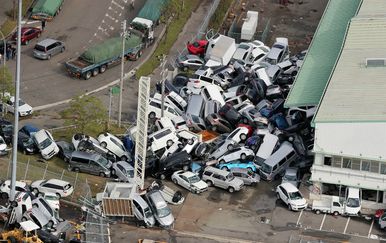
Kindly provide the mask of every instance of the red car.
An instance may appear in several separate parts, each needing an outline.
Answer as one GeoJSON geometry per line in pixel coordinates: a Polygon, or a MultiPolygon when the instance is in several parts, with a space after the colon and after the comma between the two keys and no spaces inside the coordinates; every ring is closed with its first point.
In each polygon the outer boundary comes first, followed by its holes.
{"type": "Polygon", "coordinates": [[[188,42],[187,44],[187,48],[190,54],[199,55],[204,55],[205,53],[206,47],[208,43],[208,41],[206,40],[196,40],[196,41],[192,43],[188,42]]]}
{"type": "MultiPolygon", "coordinates": [[[[26,45],[28,44],[30,40],[40,37],[42,30],[38,28],[32,27],[22,27],[21,30],[21,43],[26,45]]],[[[15,32],[12,37],[12,40],[16,41],[17,37],[17,32],[15,32]]]]}

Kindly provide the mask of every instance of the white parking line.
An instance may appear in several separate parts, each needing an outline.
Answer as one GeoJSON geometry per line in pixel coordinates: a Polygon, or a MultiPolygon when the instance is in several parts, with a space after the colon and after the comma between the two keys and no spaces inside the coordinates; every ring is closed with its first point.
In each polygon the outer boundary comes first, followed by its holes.
{"type": "Polygon", "coordinates": [[[299,224],[299,222],[303,212],[303,210],[301,210],[299,215],[298,218],[296,225],[297,227],[299,224]]]}
{"type": "Polygon", "coordinates": [[[374,220],[373,219],[368,233],[367,239],[368,238],[370,238],[371,232],[374,224],[374,220]]]}
{"type": "Polygon", "coordinates": [[[324,214],[321,224],[319,230],[322,230],[325,220],[327,214],[324,214]]]}
{"type": "Polygon", "coordinates": [[[346,234],[346,232],[350,219],[350,217],[348,217],[344,230],[343,234],[346,234]]]}

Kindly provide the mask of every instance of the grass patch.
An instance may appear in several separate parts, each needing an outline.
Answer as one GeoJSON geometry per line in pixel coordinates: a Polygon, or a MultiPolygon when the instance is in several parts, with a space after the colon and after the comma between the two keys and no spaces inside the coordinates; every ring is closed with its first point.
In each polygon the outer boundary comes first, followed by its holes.
{"type": "MultiPolygon", "coordinates": [[[[4,36],[8,36],[14,29],[16,27],[17,21],[17,16],[14,21],[12,17],[11,17],[8,19],[1,25],[0,30],[3,34],[4,36]]],[[[34,0],[23,0],[22,7],[22,14],[24,17],[34,0]]],[[[7,15],[8,15],[12,16],[13,12],[12,9],[6,11],[7,15]]],[[[17,9],[18,5],[16,2],[16,14],[18,14],[18,10],[17,9]]]]}
{"type": "Polygon", "coordinates": [[[221,0],[216,10],[213,14],[210,20],[208,27],[208,29],[212,29],[216,32],[219,30],[222,25],[225,15],[232,4],[233,2],[233,0],[221,0]]]}
{"type": "Polygon", "coordinates": [[[163,54],[167,54],[177,39],[183,28],[190,16],[192,11],[197,7],[200,2],[199,0],[184,1],[184,9],[180,12],[178,20],[177,17],[173,19],[168,27],[167,32],[163,38],[159,43],[159,44],[155,51],[146,63],[145,63],[137,70],[136,75],[137,78],[151,74],[155,68],[156,68],[160,65],[160,61],[156,57],[163,54]]]}

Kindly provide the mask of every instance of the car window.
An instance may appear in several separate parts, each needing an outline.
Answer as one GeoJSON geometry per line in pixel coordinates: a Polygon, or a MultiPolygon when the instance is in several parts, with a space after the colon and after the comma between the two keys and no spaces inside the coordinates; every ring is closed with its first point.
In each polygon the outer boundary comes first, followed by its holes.
{"type": "Polygon", "coordinates": [[[161,104],[153,101],[152,102],[151,100],[150,105],[155,107],[161,109],[161,104]]]}
{"type": "Polygon", "coordinates": [[[204,173],[202,174],[209,176],[213,175],[212,174],[212,173],[208,171],[204,171],[204,173]]]}
{"type": "Polygon", "coordinates": [[[183,180],[188,182],[188,179],[183,175],[181,175],[181,179],[183,179],[183,180]]]}
{"type": "Polygon", "coordinates": [[[39,200],[41,204],[45,207],[50,214],[51,215],[53,215],[53,211],[49,205],[48,205],[44,199],[40,198],[39,200]]]}
{"type": "Polygon", "coordinates": [[[171,134],[171,130],[169,129],[167,129],[163,131],[155,134],[153,137],[158,140],[158,139],[162,139],[161,138],[170,134],[171,134]]]}
{"type": "Polygon", "coordinates": [[[238,128],[236,129],[230,134],[229,134],[228,138],[232,138],[236,135],[234,134],[237,134],[240,129],[238,128]]]}

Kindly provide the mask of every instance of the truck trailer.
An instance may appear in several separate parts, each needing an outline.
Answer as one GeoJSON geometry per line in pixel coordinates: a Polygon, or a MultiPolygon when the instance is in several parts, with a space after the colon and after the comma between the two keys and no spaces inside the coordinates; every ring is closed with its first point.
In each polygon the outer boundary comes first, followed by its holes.
{"type": "Polygon", "coordinates": [[[64,2],[64,0],[38,0],[32,10],[31,17],[31,18],[39,20],[51,21],[60,11],[64,2]]]}

